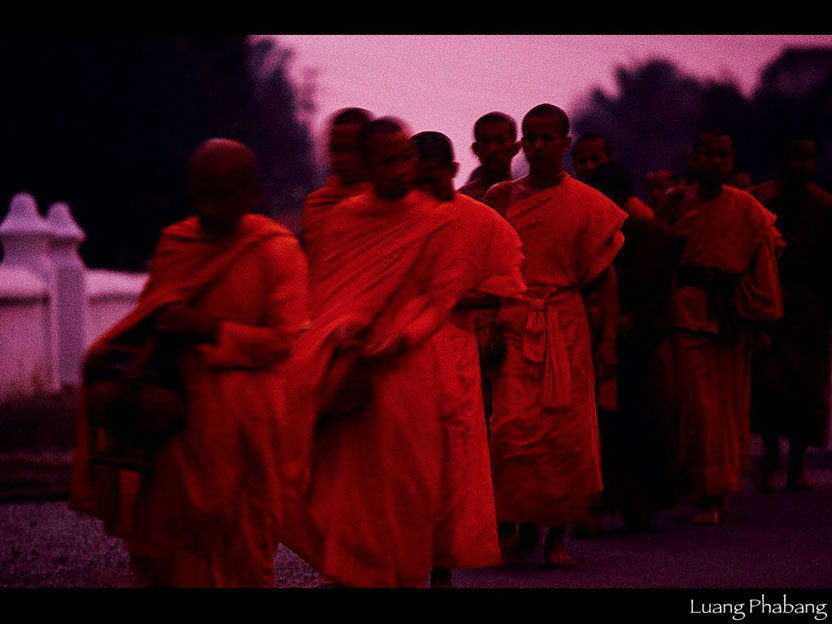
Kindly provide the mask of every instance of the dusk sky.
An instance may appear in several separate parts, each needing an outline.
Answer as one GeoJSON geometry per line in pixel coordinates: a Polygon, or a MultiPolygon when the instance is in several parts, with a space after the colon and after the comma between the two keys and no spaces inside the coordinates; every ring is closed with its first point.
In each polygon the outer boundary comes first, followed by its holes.
{"type": "Polygon", "coordinates": [[[461,185],[478,163],[470,150],[473,122],[481,115],[496,109],[519,120],[533,105],[546,102],[558,105],[574,116],[594,87],[600,87],[611,94],[615,92],[615,67],[633,67],[653,57],[671,60],[684,72],[700,79],[731,79],[747,94],[754,90],[759,72],[788,46],[832,46],[831,35],[270,35],[295,52],[291,74],[298,79],[309,69],[317,72],[317,107],[312,127],[316,142],[320,143],[328,117],[341,107],[358,106],[368,109],[378,116],[391,115],[406,121],[414,133],[427,130],[443,131],[453,142],[460,168],[457,186],[461,185]]]}

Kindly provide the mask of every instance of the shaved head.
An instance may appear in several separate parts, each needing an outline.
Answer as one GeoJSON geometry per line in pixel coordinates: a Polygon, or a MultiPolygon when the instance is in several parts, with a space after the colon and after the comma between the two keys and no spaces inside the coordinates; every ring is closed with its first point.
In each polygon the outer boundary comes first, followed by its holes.
{"type": "Polygon", "coordinates": [[[211,180],[215,183],[222,181],[228,182],[232,186],[256,185],[257,161],[254,152],[243,143],[229,139],[221,138],[212,138],[200,144],[192,153],[189,159],[189,172],[192,185],[211,180]]]}
{"type": "Polygon", "coordinates": [[[331,124],[334,125],[340,125],[357,124],[363,127],[365,125],[372,120],[372,113],[365,109],[361,108],[343,108],[333,114],[331,124]]]}
{"type": "Polygon", "coordinates": [[[189,188],[194,210],[204,231],[214,238],[221,238],[234,232],[243,216],[254,208],[259,199],[260,189],[257,180],[257,162],[255,154],[249,147],[237,141],[221,138],[206,140],[196,148],[189,158],[189,188]]]}
{"type": "Polygon", "coordinates": [[[396,118],[383,117],[370,122],[364,127],[361,138],[362,151],[369,181],[373,184],[374,191],[378,196],[393,199],[403,198],[408,192],[414,180],[416,153],[406,125],[396,118]]]}
{"type": "Polygon", "coordinates": [[[534,107],[524,116],[522,124],[524,129],[527,124],[527,120],[535,118],[541,118],[556,119],[559,124],[561,136],[566,137],[569,133],[570,126],[567,114],[560,108],[551,104],[545,103],[534,107]]]}

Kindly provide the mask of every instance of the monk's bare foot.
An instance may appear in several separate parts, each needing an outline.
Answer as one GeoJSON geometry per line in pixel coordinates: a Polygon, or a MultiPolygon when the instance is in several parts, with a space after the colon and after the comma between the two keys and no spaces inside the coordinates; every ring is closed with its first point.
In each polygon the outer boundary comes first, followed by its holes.
{"type": "Polygon", "coordinates": [[[543,565],[550,567],[572,568],[578,566],[581,562],[581,560],[574,558],[567,554],[565,550],[562,549],[558,550],[553,550],[545,560],[543,565]]]}
{"type": "Polygon", "coordinates": [[[549,567],[556,567],[571,568],[577,566],[581,560],[572,557],[565,551],[565,541],[566,531],[561,528],[550,528],[545,540],[543,550],[543,558],[544,566],[549,567]]]}
{"type": "Polygon", "coordinates": [[[430,576],[430,588],[453,588],[452,579],[452,574],[450,570],[442,568],[432,568],[430,576]]]}
{"type": "Polygon", "coordinates": [[[693,523],[702,526],[715,526],[719,524],[719,509],[716,507],[712,507],[704,510],[693,518],[693,523]]]}
{"type": "Polygon", "coordinates": [[[807,491],[812,491],[817,488],[816,484],[807,480],[803,477],[787,481],[787,489],[792,492],[807,491]]]}

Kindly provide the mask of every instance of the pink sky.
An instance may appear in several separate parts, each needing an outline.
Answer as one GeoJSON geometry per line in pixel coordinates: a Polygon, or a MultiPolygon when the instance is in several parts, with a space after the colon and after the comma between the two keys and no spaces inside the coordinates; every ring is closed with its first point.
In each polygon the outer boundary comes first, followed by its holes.
{"type": "Polygon", "coordinates": [[[393,115],[407,122],[413,132],[432,130],[443,132],[453,141],[460,170],[457,185],[461,185],[478,163],[470,150],[473,122],[481,115],[497,109],[519,120],[531,106],[544,102],[554,103],[573,115],[594,86],[599,86],[610,92],[615,92],[615,66],[631,67],[651,58],[668,58],[685,72],[699,78],[732,79],[747,94],[755,88],[758,73],[787,46],[832,46],[831,35],[270,35],[295,52],[292,70],[296,78],[308,70],[317,70],[317,108],[311,128],[319,145],[328,116],[341,107],[362,106],[377,115],[393,115]]]}

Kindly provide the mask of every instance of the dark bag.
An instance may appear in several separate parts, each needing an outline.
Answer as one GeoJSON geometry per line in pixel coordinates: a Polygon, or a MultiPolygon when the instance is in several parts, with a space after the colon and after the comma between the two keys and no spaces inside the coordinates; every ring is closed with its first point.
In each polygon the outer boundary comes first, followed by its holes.
{"type": "Polygon", "coordinates": [[[85,373],[87,414],[95,435],[92,462],[130,470],[148,470],[152,464],[151,460],[154,449],[166,439],[184,429],[187,421],[187,400],[178,362],[179,350],[173,341],[154,334],[133,344],[129,342],[114,343],[88,363],[85,373]]]}

